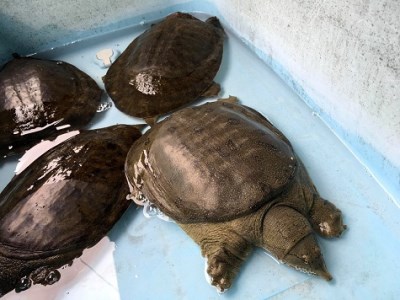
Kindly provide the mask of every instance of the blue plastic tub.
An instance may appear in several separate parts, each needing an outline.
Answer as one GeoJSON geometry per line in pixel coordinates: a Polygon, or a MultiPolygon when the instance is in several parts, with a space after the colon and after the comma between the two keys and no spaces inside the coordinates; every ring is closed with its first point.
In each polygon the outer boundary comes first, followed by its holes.
{"type": "MultiPolygon", "coordinates": [[[[176,224],[165,222],[157,218],[147,218],[133,205],[108,235],[99,245],[86,251],[82,257],[75,260],[73,266],[61,269],[62,279],[52,287],[34,286],[22,294],[9,293],[4,299],[223,299],[395,299],[400,296],[399,272],[400,228],[399,208],[364,167],[325,124],[289,87],[282,79],[278,76],[230,30],[229,24],[224,24],[227,34],[222,65],[216,79],[222,86],[221,96],[235,95],[244,104],[256,109],[271,120],[291,141],[297,153],[304,163],[321,195],[334,203],[342,210],[348,229],[341,238],[331,240],[319,239],[325,258],[327,266],[334,278],[331,282],[301,273],[278,263],[261,250],[255,251],[244,265],[231,290],[221,295],[205,281],[205,262],[198,247],[176,224]]],[[[124,27],[70,44],[36,54],[42,58],[64,60],[77,66],[90,75],[103,87],[102,78],[107,69],[96,57],[96,53],[103,49],[112,48],[116,54],[122,52],[128,44],[154,21],[176,10],[192,11],[192,6],[180,5],[138,17],[124,27]]],[[[96,116],[88,128],[98,128],[118,123],[132,124],[141,123],[140,119],[130,117],[113,108],[96,116]]],[[[18,158],[10,158],[0,163],[0,191],[13,175],[18,158]]],[[[206,8],[195,15],[203,19],[218,12],[206,8]]]]}

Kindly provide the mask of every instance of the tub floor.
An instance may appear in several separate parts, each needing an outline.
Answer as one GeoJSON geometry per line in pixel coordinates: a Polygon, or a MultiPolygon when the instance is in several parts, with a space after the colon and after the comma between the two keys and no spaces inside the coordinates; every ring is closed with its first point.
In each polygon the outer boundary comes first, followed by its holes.
{"type": "MultiPolygon", "coordinates": [[[[369,299],[395,299],[400,293],[398,281],[400,238],[400,224],[399,210],[366,170],[320,119],[285,83],[231,33],[227,31],[222,66],[215,80],[222,85],[221,96],[236,95],[243,104],[255,108],[271,120],[291,141],[298,155],[304,163],[322,197],[330,200],[342,210],[348,229],[341,238],[330,240],[319,238],[327,266],[334,279],[330,282],[304,274],[277,263],[261,250],[255,251],[244,265],[231,290],[221,295],[205,281],[204,260],[197,245],[174,223],[168,223],[156,218],[146,219],[140,210],[132,206],[109,234],[99,245],[89,250],[70,267],[62,270],[61,280],[53,286],[34,286],[29,290],[20,294],[10,293],[4,299],[145,299],[151,298],[166,299],[306,299],[369,299]]],[[[101,78],[107,71],[96,57],[97,52],[108,47],[117,52],[122,52],[132,39],[149,27],[148,23],[129,28],[37,55],[43,58],[64,60],[75,65],[90,75],[103,87],[101,78]]],[[[130,117],[113,108],[98,114],[89,127],[98,128],[116,124],[128,124],[143,123],[140,119],[130,117]]],[[[11,178],[18,159],[12,158],[0,163],[0,191],[11,178]]]]}

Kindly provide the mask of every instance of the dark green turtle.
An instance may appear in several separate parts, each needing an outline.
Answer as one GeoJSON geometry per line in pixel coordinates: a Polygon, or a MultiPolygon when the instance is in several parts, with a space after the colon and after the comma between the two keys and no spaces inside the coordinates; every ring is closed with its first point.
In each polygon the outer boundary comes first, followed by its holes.
{"type": "Polygon", "coordinates": [[[100,103],[101,91],[93,79],[77,68],[66,62],[30,58],[17,57],[4,65],[0,72],[0,156],[21,152],[31,147],[42,139],[54,137],[65,129],[74,129],[81,128],[89,122],[96,112],[100,103]]]}
{"type": "Polygon", "coordinates": [[[152,118],[171,111],[204,95],[216,95],[219,91],[219,85],[214,84],[213,80],[220,66],[223,50],[223,41],[224,33],[220,23],[216,17],[211,17],[204,22],[186,13],[174,13],[149,29],[135,39],[111,66],[104,78],[105,88],[117,107],[122,111],[132,116],[144,118],[152,118]]]}
{"type": "Polygon", "coordinates": [[[74,258],[79,257],[84,249],[94,246],[109,231],[129,205],[126,196],[129,191],[124,172],[125,157],[131,145],[142,134],[135,126],[117,125],[102,129],[84,131],[46,152],[13,179],[0,194],[0,297],[12,290],[21,291],[30,287],[32,283],[46,285],[53,284],[59,280],[60,274],[57,269],[72,262],[74,258]]]}
{"type": "Polygon", "coordinates": [[[240,267],[255,246],[264,248],[280,261],[304,272],[318,275],[330,281],[331,277],[327,270],[319,247],[314,232],[326,237],[338,237],[344,229],[341,213],[334,205],[320,197],[305,169],[286,137],[258,112],[247,107],[232,103],[218,101],[196,107],[182,109],[156,125],[135,142],[128,154],[125,169],[132,196],[139,205],[149,201],[177,223],[201,248],[203,256],[207,259],[207,271],[213,284],[221,291],[229,288],[240,267]]]}

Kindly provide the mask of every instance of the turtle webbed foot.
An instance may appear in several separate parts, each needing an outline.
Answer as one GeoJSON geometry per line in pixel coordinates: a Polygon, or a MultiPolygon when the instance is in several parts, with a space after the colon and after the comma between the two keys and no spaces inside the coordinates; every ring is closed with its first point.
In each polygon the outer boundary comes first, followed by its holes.
{"type": "Polygon", "coordinates": [[[216,287],[220,294],[230,288],[241,266],[253,249],[253,245],[236,232],[233,228],[225,223],[196,223],[194,224],[179,224],[185,231],[201,248],[202,255],[206,258],[206,271],[209,278],[209,283],[216,287]]]}
{"type": "Polygon", "coordinates": [[[322,236],[328,238],[335,237],[339,237],[342,233],[347,227],[343,222],[341,211],[328,201],[318,197],[316,197],[313,206],[310,211],[310,218],[309,220],[315,232],[316,232],[322,236]]]}
{"type": "Polygon", "coordinates": [[[37,284],[47,285],[51,285],[55,283],[59,280],[61,276],[59,271],[55,269],[49,268],[45,266],[46,267],[41,267],[37,269],[31,273],[31,278],[34,283],[37,284]]]}
{"type": "Polygon", "coordinates": [[[220,249],[217,253],[211,255],[207,255],[207,272],[210,278],[210,283],[217,288],[220,293],[224,292],[231,287],[232,282],[236,275],[238,271],[240,263],[235,263],[235,259],[232,260],[232,258],[224,249],[220,249]]]}

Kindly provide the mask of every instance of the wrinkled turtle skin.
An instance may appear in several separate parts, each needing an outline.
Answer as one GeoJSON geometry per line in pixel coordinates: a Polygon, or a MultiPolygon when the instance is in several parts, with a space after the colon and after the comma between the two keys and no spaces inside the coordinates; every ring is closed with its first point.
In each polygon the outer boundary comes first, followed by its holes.
{"type": "Polygon", "coordinates": [[[334,205],[320,197],[300,160],[295,154],[290,143],[284,135],[259,113],[247,107],[225,101],[218,101],[197,107],[182,109],[156,125],[135,142],[128,154],[125,169],[132,196],[138,204],[148,201],[156,205],[162,212],[176,221],[181,227],[201,248],[202,254],[207,259],[207,271],[214,286],[223,291],[229,288],[242,263],[256,246],[264,248],[280,261],[305,272],[318,275],[330,281],[331,276],[328,272],[315,237],[314,232],[326,237],[337,237],[345,229],[340,212],[334,205]]]}
{"type": "Polygon", "coordinates": [[[21,291],[30,287],[31,283],[46,285],[59,281],[60,274],[56,269],[62,267],[81,255],[83,250],[93,246],[109,231],[130,204],[126,199],[129,189],[125,179],[124,170],[125,157],[131,145],[142,134],[135,126],[118,125],[102,129],[85,131],[47,151],[24,170],[13,178],[0,195],[0,296],[14,289],[21,291]]]}
{"type": "Polygon", "coordinates": [[[77,68],[65,62],[18,57],[4,65],[0,72],[0,155],[3,156],[20,152],[31,147],[42,139],[56,136],[61,133],[56,127],[69,124],[68,130],[81,128],[89,122],[96,112],[100,103],[101,91],[93,79],[77,68]]]}
{"type": "Polygon", "coordinates": [[[216,17],[212,17],[203,22],[187,13],[174,13],[149,29],[135,39],[110,67],[104,78],[105,88],[117,107],[122,111],[132,116],[144,118],[151,118],[171,111],[204,95],[210,96],[218,94],[219,86],[212,82],[218,70],[222,59],[224,33],[221,25],[216,17]]]}

